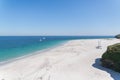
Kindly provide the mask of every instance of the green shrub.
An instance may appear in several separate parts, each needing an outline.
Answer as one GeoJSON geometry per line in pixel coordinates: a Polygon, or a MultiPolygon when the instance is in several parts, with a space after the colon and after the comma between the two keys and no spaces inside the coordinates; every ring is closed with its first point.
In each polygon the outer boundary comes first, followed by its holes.
{"type": "Polygon", "coordinates": [[[114,70],[120,72],[120,43],[116,44],[113,45],[109,46],[108,46],[107,50],[102,56],[101,63],[102,61],[102,66],[113,69],[114,70]]]}
{"type": "Polygon", "coordinates": [[[115,36],[115,38],[120,39],[120,34],[119,34],[115,36]]]}

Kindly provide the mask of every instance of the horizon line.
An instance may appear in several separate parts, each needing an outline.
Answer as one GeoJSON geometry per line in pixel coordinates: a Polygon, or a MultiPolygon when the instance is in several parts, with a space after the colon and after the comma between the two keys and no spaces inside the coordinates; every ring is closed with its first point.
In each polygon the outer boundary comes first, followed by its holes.
{"type": "Polygon", "coordinates": [[[0,35],[1,36],[116,36],[114,35],[0,35]]]}

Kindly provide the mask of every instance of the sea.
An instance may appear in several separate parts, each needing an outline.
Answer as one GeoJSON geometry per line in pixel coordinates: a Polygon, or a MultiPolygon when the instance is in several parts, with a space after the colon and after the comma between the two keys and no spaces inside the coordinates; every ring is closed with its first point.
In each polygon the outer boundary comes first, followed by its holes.
{"type": "Polygon", "coordinates": [[[0,62],[6,61],[18,58],[23,56],[32,54],[37,51],[47,50],[48,49],[52,48],[56,46],[58,46],[70,40],[85,39],[100,39],[109,38],[113,38],[113,36],[0,36],[0,62]]]}

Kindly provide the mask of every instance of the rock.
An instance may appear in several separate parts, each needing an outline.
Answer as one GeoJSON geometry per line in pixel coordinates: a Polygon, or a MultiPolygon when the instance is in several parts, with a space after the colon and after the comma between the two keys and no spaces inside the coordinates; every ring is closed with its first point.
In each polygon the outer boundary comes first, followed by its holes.
{"type": "Polygon", "coordinates": [[[107,50],[102,56],[101,62],[103,67],[109,68],[114,70],[118,72],[120,72],[120,43],[115,44],[110,46],[108,46],[107,50]]]}
{"type": "Polygon", "coordinates": [[[120,34],[119,34],[115,36],[115,38],[120,39],[120,34]]]}

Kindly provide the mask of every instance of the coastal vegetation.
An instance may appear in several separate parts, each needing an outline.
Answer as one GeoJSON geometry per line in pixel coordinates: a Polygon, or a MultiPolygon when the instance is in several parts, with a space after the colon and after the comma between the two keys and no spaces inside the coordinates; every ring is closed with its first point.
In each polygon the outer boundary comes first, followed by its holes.
{"type": "Polygon", "coordinates": [[[101,63],[102,61],[102,66],[105,67],[109,68],[115,71],[120,72],[120,43],[115,44],[110,46],[108,46],[107,50],[102,56],[101,63]]]}
{"type": "Polygon", "coordinates": [[[115,38],[120,39],[120,34],[119,34],[115,36],[115,38]]]}

